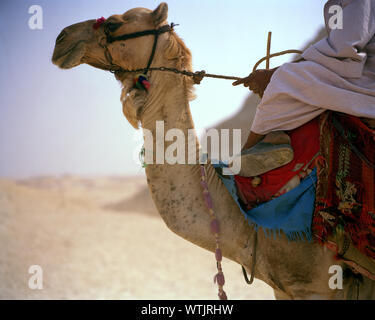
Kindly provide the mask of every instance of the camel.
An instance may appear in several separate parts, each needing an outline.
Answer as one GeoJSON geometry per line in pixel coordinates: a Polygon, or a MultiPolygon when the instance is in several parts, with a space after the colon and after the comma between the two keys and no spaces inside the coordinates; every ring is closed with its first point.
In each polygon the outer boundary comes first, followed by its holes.
{"type": "MultiPolygon", "coordinates": [[[[148,91],[135,89],[133,83],[134,74],[124,72],[120,69],[130,70],[145,68],[151,54],[155,36],[144,36],[126,40],[107,43],[106,32],[114,36],[158,28],[167,24],[168,7],[166,3],[161,3],[156,9],[134,8],[124,13],[110,16],[100,28],[92,28],[96,20],[81,22],[64,28],[56,40],[52,62],[62,69],[69,69],[84,63],[100,69],[114,71],[116,77],[122,84],[121,99],[124,115],[133,127],[138,128],[140,123],[142,128],[155,133],[157,121],[164,121],[165,129],[178,128],[184,132],[187,140],[188,130],[195,128],[189,107],[189,102],[193,97],[193,80],[186,76],[169,72],[149,71],[149,81],[151,85],[148,91]]],[[[276,238],[270,238],[247,222],[210,163],[206,167],[208,186],[213,202],[216,215],[220,223],[220,233],[223,256],[243,266],[250,274],[252,266],[254,232],[258,232],[256,251],[255,278],[262,280],[273,288],[276,299],[375,299],[375,282],[352,273],[344,264],[334,259],[334,254],[317,243],[304,241],[291,242],[282,234],[276,238]],[[333,265],[340,265],[343,270],[343,288],[334,290],[329,287],[330,274],[328,269],[333,265]]],[[[150,164],[145,168],[148,186],[157,209],[168,228],[181,237],[204,249],[215,252],[215,240],[209,229],[210,220],[201,190],[200,164],[168,164],[150,164]]],[[[191,71],[191,52],[173,30],[159,35],[151,67],[167,67],[191,71]]],[[[199,149],[199,142],[195,135],[195,147],[199,149]]],[[[173,142],[166,142],[165,149],[173,142]]]]}

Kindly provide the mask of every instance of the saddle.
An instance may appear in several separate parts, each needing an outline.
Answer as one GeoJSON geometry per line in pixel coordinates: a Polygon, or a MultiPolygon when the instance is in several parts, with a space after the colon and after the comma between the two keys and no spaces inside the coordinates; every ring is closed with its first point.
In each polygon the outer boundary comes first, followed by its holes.
{"type": "MultiPolygon", "coordinates": [[[[233,178],[236,188],[236,195],[241,206],[247,217],[255,218],[263,214],[264,208],[269,208],[268,204],[282,197],[287,198],[292,188],[297,187],[313,170],[317,172],[317,181],[314,185],[315,201],[300,206],[312,206],[310,220],[312,238],[336,253],[337,258],[343,261],[355,271],[375,280],[375,130],[369,127],[371,123],[349,115],[328,111],[322,115],[297,129],[288,132],[294,153],[294,157],[292,161],[280,167],[255,177],[246,177],[237,175],[233,178]]],[[[274,212],[274,217],[278,217],[278,212],[274,212]]],[[[264,227],[261,223],[257,224],[264,227]]]]}

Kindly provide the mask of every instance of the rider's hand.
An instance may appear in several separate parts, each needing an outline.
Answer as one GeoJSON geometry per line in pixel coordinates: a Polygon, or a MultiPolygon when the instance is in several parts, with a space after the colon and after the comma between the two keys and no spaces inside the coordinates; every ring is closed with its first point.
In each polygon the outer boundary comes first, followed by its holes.
{"type": "Polygon", "coordinates": [[[275,69],[266,70],[268,69],[262,69],[256,70],[247,77],[244,78],[236,81],[232,84],[235,86],[241,84],[242,84],[246,87],[249,87],[249,91],[250,90],[262,97],[266,88],[270,81],[273,74],[276,70],[278,68],[273,68],[275,69]]]}

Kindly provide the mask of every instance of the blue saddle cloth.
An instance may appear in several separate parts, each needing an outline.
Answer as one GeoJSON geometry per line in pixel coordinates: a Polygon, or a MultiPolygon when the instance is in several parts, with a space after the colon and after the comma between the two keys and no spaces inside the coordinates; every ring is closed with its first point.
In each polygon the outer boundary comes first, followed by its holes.
{"type": "Polygon", "coordinates": [[[316,168],[306,177],[305,177],[297,187],[286,193],[268,202],[262,204],[257,207],[250,210],[244,210],[241,205],[238,196],[234,176],[226,175],[221,174],[223,168],[228,166],[221,162],[213,165],[225,186],[237,204],[249,223],[257,228],[262,227],[267,236],[275,236],[282,231],[290,241],[302,240],[306,239],[310,242],[312,238],[311,225],[314,211],[315,197],[315,193],[317,178],[316,168]]]}

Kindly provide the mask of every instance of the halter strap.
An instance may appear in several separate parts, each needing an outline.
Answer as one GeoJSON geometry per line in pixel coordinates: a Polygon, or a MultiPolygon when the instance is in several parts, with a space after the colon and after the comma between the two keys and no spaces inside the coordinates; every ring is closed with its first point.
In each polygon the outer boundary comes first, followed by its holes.
{"type": "Polygon", "coordinates": [[[172,27],[169,25],[165,25],[157,29],[146,30],[118,36],[114,37],[110,36],[112,35],[107,35],[107,41],[108,43],[112,43],[116,41],[126,40],[144,36],[151,35],[155,35],[156,37],[163,33],[167,32],[172,31],[172,27]]]}
{"type": "MultiPolygon", "coordinates": [[[[157,29],[146,30],[118,36],[114,37],[106,33],[106,40],[108,44],[110,44],[116,41],[123,41],[136,38],[150,35],[154,35],[154,41],[152,49],[151,54],[144,72],[147,74],[154,58],[155,53],[157,45],[157,41],[160,34],[167,32],[173,31],[173,27],[177,25],[171,22],[171,25],[164,25],[157,29]]],[[[113,64],[113,60],[109,51],[106,45],[101,45],[104,47],[107,60],[111,63],[111,72],[120,71],[123,69],[113,64]]],[[[101,25],[102,24],[105,20],[101,21],[101,25]]],[[[94,27],[95,29],[95,24],[94,27]]]]}

